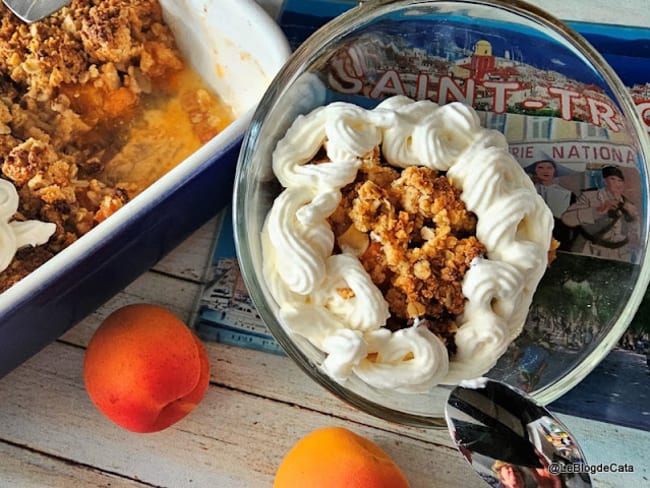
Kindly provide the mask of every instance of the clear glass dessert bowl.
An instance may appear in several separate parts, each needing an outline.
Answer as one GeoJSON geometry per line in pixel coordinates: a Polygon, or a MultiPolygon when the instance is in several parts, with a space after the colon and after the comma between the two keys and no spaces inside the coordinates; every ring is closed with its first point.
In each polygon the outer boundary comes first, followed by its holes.
{"type": "MultiPolygon", "coordinates": [[[[444,426],[443,411],[450,388],[444,384],[416,394],[371,386],[354,373],[344,380],[333,378],[323,367],[327,354],[309,340],[289,329],[265,278],[262,233],[270,209],[283,188],[273,170],[274,150],[297,118],[334,102],[347,102],[369,111],[395,94],[432,102],[431,107],[459,102],[474,108],[482,127],[503,133],[509,154],[517,161],[554,218],[553,235],[560,245],[523,314],[522,330],[484,375],[526,391],[541,404],[549,403],[571,389],[597,365],[617,342],[636,312],[648,284],[648,142],[645,128],[624,86],[599,54],[574,31],[538,8],[519,1],[366,1],[325,25],[298,48],[271,84],[258,107],[243,143],[238,164],[233,205],[236,245],[243,277],[259,314],[288,355],[321,385],[364,411],[392,421],[425,426],[444,426]]],[[[439,140],[454,140],[455,134],[448,134],[439,140]]],[[[313,134],[304,133],[306,147],[313,134]]]]}

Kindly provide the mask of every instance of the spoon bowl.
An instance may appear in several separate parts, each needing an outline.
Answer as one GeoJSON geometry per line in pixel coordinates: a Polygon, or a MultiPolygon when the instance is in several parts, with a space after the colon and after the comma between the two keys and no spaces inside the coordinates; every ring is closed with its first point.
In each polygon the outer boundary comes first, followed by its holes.
{"type": "Polygon", "coordinates": [[[561,421],[526,394],[501,382],[482,378],[472,382],[465,382],[453,389],[445,406],[445,417],[451,436],[460,452],[475,470],[489,484],[497,479],[505,488],[520,488],[534,486],[546,488],[575,487],[592,487],[584,454],[575,438],[561,421]]]}

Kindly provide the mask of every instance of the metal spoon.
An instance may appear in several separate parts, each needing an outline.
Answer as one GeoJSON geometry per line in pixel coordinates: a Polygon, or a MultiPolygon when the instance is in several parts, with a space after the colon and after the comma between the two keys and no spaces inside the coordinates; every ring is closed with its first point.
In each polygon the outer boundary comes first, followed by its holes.
{"type": "Polygon", "coordinates": [[[584,455],[575,439],[564,425],[546,409],[538,404],[526,394],[500,382],[482,378],[473,385],[462,385],[453,389],[445,407],[445,415],[450,433],[459,450],[474,469],[489,485],[507,488],[521,488],[535,486],[545,488],[592,487],[584,455]]]}
{"type": "Polygon", "coordinates": [[[69,4],[73,0],[2,0],[5,5],[18,17],[23,21],[27,23],[32,23],[41,20],[69,4]]]}

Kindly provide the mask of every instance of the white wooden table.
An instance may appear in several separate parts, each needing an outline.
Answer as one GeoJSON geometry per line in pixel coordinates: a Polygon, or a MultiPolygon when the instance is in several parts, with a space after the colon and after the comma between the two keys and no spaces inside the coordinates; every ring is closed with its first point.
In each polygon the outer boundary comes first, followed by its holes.
{"type": "MultiPolygon", "coordinates": [[[[283,456],[300,437],[317,428],[332,425],[345,426],[371,439],[385,449],[403,469],[414,487],[483,486],[480,480],[453,447],[447,432],[416,429],[388,423],[353,409],[315,384],[286,357],[213,343],[207,344],[212,370],[210,386],[203,401],[188,417],[163,432],[143,435],[130,433],[109,422],[93,407],[83,387],[82,370],[84,350],[94,330],[110,312],[130,302],[160,303],[188,321],[193,310],[212,240],[214,220],[199,230],[165,259],[43,351],[0,380],[0,488],[113,487],[226,488],[271,486],[275,471],[283,456]]],[[[650,433],[562,415],[562,419],[580,440],[590,463],[630,463],[636,468],[633,474],[595,475],[598,486],[650,486],[650,465],[645,458],[650,445],[650,433]]],[[[622,19],[629,22],[639,1],[616,3],[622,19]]],[[[542,2],[559,15],[568,7],[557,0],[542,2]]],[[[271,12],[278,12],[278,0],[261,1],[271,12]]],[[[598,0],[594,12],[603,12],[608,2],[598,0]]]]}

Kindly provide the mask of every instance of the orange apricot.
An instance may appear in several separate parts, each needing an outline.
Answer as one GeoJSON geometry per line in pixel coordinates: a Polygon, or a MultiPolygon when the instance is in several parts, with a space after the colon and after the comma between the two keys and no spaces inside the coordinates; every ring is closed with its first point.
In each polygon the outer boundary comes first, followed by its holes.
{"type": "Polygon", "coordinates": [[[88,346],[84,361],[84,383],[91,400],[102,413],[116,424],[130,431],[142,433],[159,431],[168,427],[186,416],[203,398],[209,382],[209,362],[204,345],[186,325],[171,312],[162,307],[148,304],[135,304],[120,308],[109,315],[95,332],[88,346]]]}
{"type": "Polygon", "coordinates": [[[409,488],[409,483],[404,474],[386,452],[373,442],[347,429],[339,427],[326,427],[312,432],[298,441],[283,459],[276,473],[273,488],[409,488]]]}

